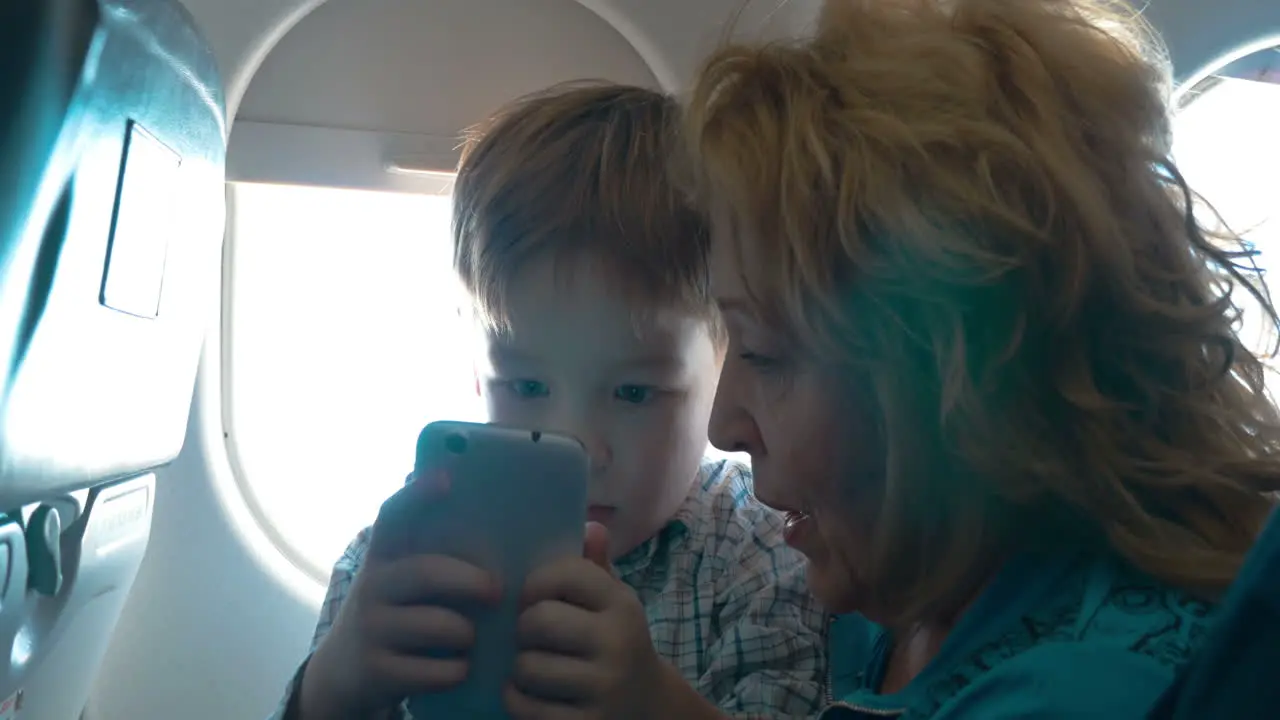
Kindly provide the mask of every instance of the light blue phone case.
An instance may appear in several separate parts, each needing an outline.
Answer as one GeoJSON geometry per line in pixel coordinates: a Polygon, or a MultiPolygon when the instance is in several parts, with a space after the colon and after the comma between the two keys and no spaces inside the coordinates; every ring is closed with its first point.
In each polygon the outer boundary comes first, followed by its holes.
{"type": "Polygon", "coordinates": [[[418,478],[442,470],[450,476],[450,490],[442,499],[429,503],[407,539],[410,552],[449,554],[496,573],[503,583],[504,595],[499,609],[476,615],[476,640],[468,680],[450,691],[410,698],[408,708],[416,720],[506,719],[501,694],[510,677],[515,655],[514,637],[520,591],[530,570],[548,562],[582,554],[586,513],[589,460],[580,442],[561,435],[491,425],[455,422],[439,422],[428,425],[419,436],[416,470],[418,478]]]}

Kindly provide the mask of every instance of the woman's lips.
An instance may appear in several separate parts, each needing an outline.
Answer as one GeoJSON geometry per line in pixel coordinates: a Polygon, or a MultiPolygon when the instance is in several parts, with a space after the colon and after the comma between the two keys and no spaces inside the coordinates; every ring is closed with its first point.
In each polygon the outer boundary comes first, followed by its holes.
{"type": "Polygon", "coordinates": [[[796,511],[785,512],[784,540],[787,544],[803,551],[803,544],[813,527],[813,520],[808,514],[796,511]]]}

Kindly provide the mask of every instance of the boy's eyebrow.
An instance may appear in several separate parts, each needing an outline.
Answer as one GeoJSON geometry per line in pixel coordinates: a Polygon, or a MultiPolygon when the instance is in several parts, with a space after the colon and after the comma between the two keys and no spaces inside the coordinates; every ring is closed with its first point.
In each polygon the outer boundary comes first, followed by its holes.
{"type": "Polygon", "coordinates": [[[530,363],[534,361],[533,356],[523,351],[509,345],[499,344],[494,343],[489,347],[489,354],[491,359],[500,360],[513,363],[530,363]]]}
{"type": "Polygon", "coordinates": [[[681,367],[682,363],[680,358],[670,354],[650,354],[648,355],[641,355],[626,359],[618,363],[618,367],[633,370],[667,370],[681,367]]]}

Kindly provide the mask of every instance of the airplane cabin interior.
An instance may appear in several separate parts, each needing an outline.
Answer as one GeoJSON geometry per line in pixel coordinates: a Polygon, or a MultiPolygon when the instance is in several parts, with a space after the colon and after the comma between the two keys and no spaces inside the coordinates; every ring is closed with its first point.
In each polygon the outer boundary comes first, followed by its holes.
{"type": "MultiPolygon", "coordinates": [[[[565,80],[600,78],[680,93],[703,56],[727,33],[784,38],[806,33],[820,4],[814,0],[5,0],[0,11],[0,159],[0,519],[0,647],[11,651],[0,672],[0,719],[163,720],[268,717],[308,647],[333,560],[403,482],[417,432],[431,419],[484,419],[455,317],[449,202],[461,131],[512,98],[565,80]]],[[[1177,77],[1174,155],[1184,175],[1257,250],[1263,267],[1280,254],[1280,142],[1280,4],[1271,0],[1146,0],[1139,8],[1165,39],[1177,77]]]]}

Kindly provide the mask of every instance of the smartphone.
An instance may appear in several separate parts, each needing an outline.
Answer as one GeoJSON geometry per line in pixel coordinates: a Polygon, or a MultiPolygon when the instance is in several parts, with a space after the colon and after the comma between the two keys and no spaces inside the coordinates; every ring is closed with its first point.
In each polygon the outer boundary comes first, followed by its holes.
{"type": "Polygon", "coordinates": [[[505,593],[498,608],[470,613],[476,621],[476,640],[467,681],[449,691],[409,698],[409,711],[416,718],[506,718],[501,693],[510,677],[515,657],[514,639],[521,589],[528,573],[536,567],[562,558],[582,556],[586,518],[589,459],[578,440],[559,434],[487,424],[444,421],[428,424],[419,435],[415,463],[415,483],[442,477],[449,488],[424,506],[404,539],[409,553],[451,555],[497,574],[505,593]]]}

